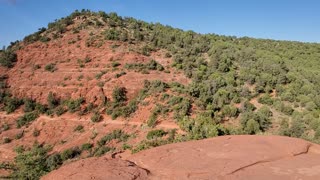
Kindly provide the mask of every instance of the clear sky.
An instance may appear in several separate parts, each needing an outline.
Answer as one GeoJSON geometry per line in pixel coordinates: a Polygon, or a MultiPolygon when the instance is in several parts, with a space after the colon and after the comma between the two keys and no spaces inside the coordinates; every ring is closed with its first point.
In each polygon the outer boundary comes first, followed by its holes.
{"type": "Polygon", "coordinates": [[[149,22],[159,22],[163,24],[187,30],[191,30],[201,33],[212,33],[224,35],[244,36],[284,40],[289,40],[309,42],[320,42],[320,0],[0,0],[0,48],[4,45],[8,45],[11,41],[20,40],[25,36],[36,31],[41,27],[47,27],[47,23],[68,15],[76,9],[89,9],[95,11],[115,12],[122,16],[128,16],[149,22]]]}

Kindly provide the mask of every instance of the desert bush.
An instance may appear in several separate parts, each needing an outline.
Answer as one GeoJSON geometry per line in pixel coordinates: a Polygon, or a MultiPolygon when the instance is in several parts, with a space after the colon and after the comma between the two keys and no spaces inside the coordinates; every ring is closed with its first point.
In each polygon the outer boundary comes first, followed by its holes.
{"type": "Polygon", "coordinates": [[[38,137],[40,134],[40,130],[36,129],[34,129],[33,133],[32,133],[34,137],[38,137]]]}
{"type": "Polygon", "coordinates": [[[54,170],[56,169],[62,165],[63,163],[62,159],[61,158],[60,154],[56,153],[57,154],[53,154],[48,157],[45,162],[46,166],[49,172],[50,171],[54,170]]]}
{"type": "Polygon", "coordinates": [[[82,125],[78,125],[74,128],[74,132],[84,132],[84,126],[82,125]]]}
{"type": "Polygon", "coordinates": [[[47,102],[50,109],[52,109],[56,107],[58,104],[59,106],[59,101],[51,91],[50,91],[47,98],[47,102]]]}
{"type": "Polygon", "coordinates": [[[81,153],[81,149],[78,147],[74,147],[72,148],[64,150],[60,155],[62,160],[63,161],[67,161],[65,160],[72,159],[78,157],[81,153]]]}
{"type": "Polygon", "coordinates": [[[86,151],[90,150],[93,146],[93,144],[91,143],[84,143],[83,145],[82,143],[81,150],[83,151],[87,150],[86,151]]]}
{"type": "Polygon", "coordinates": [[[4,98],[4,102],[5,106],[4,109],[7,113],[11,113],[13,112],[23,104],[23,101],[17,98],[13,97],[6,97],[4,98]]]}
{"type": "Polygon", "coordinates": [[[160,138],[166,135],[167,133],[167,132],[161,129],[157,129],[159,130],[153,130],[148,132],[147,137],[147,139],[151,140],[152,139],[156,138],[160,138]]]}
{"type": "Polygon", "coordinates": [[[16,122],[17,123],[17,127],[19,128],[23,126],[28,124],[33,121],[39,117],[39,114],[36,112],[30,112],[26,113],[22,116],[19,117],[16,122]]]}
{"type": "Polygon", "coordinates": [[[83,98],[79,98],[74,100],[71,99],[66,101],[66,106],[67,104],[68,110],[69,112],[73,113],[80,110],[81,105],[84,101],[84,99],[83,98]]]}
{"type": "Polygon", "coordinates": [[[55,114],[58,116],[60,116],[66,112],[68,111],[62,106],[58,106],[55,110],[55,114]]]}
{"type": "Polygon", "coordinates": [[[20,132],[15,135],[15,139],[20,139],[24,136],[24,132],[22,131],[20,132]]]}
{"type": "Polygon", "coordinates": [[[17,60],[17,56],[15,52],[9,49],[5,50],[4,52],[0,53],[0,65],[8,68],[12,68],[14,65],[14,64],[17,60]]]}
{"type": "Polygon", "coordinates": [[[98,112],[94,112],[94,113],[91,117],[91,121],[94,122],[100,122],[102,119],[102,117],[100,113],[98,112]]]}
{"type": "Polygon", "coordinates": [[[126,92],[127,94],[127,92],[125,87],[115,87],[115,88],[112,93],[112,97],[115,103],[119,103],[123,102],[127,100],[126,92]]]}
{"type": "Polygon", "coordinates": [[[99,146],[103,146],[104,145],[112,140],[115,140],[116,139],[121,142],[123,141],[123,142],[127,141],[127,140],[129,137],[130,136],[123,131],[119,129],[115,130],[114,130],[110,133],[109,133],[101,138],[97,143],[99,146]]]}
{"type": "Polygon", "coordinates": [[[24,112],[29,112],[34,111],[36,106],[36,102],[34,100],[30,99],[26,98],[28,99],[24,99],[24,112]]]}
{"type": "Polygon", "coordinates": [[[97,157],[99,157],[112,150],[114,149],[109,147],[103,146],[99,146],[93,150],[93,155],[97,157]]]}
{"type": "Polygon", "coordinates": [[[51,72],[53,72],[57,70],[56,65],[52,63],[49,63],[51,64],[47,64],[45,67],[45,70],[51,72]]]}

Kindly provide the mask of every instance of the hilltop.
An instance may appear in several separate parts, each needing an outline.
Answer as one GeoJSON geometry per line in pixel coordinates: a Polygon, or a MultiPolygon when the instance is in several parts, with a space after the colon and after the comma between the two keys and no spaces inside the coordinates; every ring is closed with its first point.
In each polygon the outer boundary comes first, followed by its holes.
{"type": "Polygon", "coordinates": [[[301,138],[318,143],[320,136],[320,72],[320,44],[229,37],[212,34],[199,34],[192,31],[185,31],[171,27],[119,16],[115,13],[94,12],[82,10],[48,24],[48,27],[25,37],[23,41],[14,42],[8,47],[0,52],[0,110],[0,139],[2,143],[0,147],[1,167],[5,167],[4,175],[13,172],[13,177],[25,177],[23,170],[30,170],[34,167],[21,168],[40,151],[44,161],[38,165],[41,170],[30,174],[31,177],[38,177],[76,159],[109,154],[123,154],[123,156],[156,146],[183,141],[196,140],[225,135],[258,134],[273,134],[301,138]]]}

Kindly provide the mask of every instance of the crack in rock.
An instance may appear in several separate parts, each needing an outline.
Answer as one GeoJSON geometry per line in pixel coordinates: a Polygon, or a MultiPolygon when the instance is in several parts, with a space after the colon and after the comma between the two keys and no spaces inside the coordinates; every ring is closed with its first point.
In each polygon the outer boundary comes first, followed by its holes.
{"type": "Polygon", "coordinates": [[[307,145],[305,150],[300,152],[299,153],[288,156],[281,157],[272,159],[261,160],[242,167],[238,168],[227,174],[227,175],[231,175],[238,172],[238,171],[245,170],[247,168],[254,166],[258,164],[261,164],[271,162],[278,161],[286,158],[290,158],[305,154],[307,154],[308,153],[310,148],[313,145],[309,144],[307,145]]]}

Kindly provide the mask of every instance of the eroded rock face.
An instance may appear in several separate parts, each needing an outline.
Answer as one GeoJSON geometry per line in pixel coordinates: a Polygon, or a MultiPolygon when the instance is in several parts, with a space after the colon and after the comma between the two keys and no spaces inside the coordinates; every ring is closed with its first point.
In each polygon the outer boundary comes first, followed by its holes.
{"type": "Polygon", "coordinates": [[[256,180],[264,180],[307,179],[320,179],[320,147],[316,145],[303,140],[285,137],[273,136],[225,136],[205,140],[182,143],[168,145],[152,149],[138,153],[129,158],[139,166],[150,170],[151,174],[150,179],[208,179],[227,180],[231,179],[256,180]]]}
{"type": "Polygon", "coordinates": [[[92,158],[76,161],[78,162],[71,163],[62,167],[58,170],[56,170],[47,175],[42,178],[44,180],[87,180],[91,179],[100,180],[112,179],[127,180],[138,180],[147,179],[148,171],[140,168],[133,163],[124,160],[118,159],[108,159],[103,157],[101,158],[92,158]]]}
{"type": "Polygon", "coordinates": [[[225,136],[198,141],[194,141],[167,145],[140,152],[128,157],[126,161],[118,159],[93,158],[72,163],[54,171],[43,179],[88,179],[92,178],[99,179],[170,179],[191,179],[244,180],[299,180],[320,180],[320,146],[300,139],[276,136],[225,136]]]}

